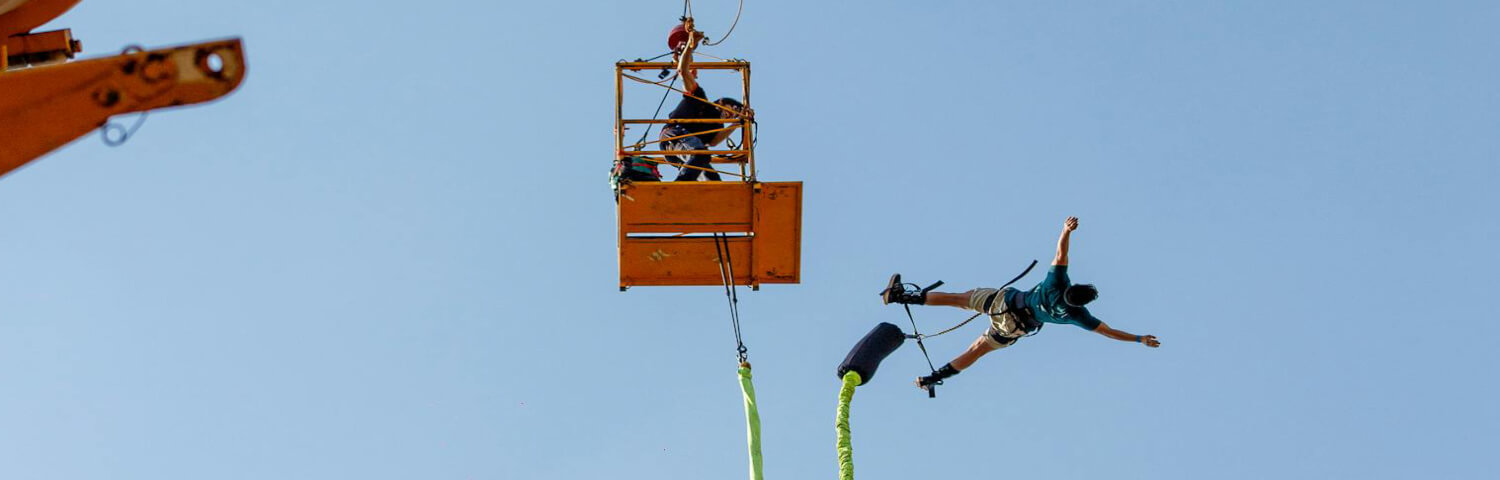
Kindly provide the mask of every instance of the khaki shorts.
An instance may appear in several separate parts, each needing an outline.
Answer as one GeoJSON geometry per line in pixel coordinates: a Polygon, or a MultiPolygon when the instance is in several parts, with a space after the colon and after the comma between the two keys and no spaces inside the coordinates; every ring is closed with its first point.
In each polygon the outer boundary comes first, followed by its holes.
{"type": "Polygon", "coordinates": [[[1025,332],[1020,320],[1015,313],[1007,310],[1004,298],[1004,291],[1015,290],[1007,286],[1003,291],[991,288],[980,288],[969,291],[968,309],[989,315],[992,324],[982,337],[989,346],[996,349],[1004,348],[1015,343],[1025,332]],[[986,310],[986,303],[990,304],[986,310]]]}

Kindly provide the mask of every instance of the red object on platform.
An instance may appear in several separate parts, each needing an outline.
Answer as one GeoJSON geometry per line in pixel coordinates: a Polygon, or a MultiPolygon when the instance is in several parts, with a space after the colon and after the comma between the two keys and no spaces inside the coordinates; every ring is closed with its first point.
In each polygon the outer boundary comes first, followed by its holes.
{"type": "Polygon", "coordinates": [[[682,24],[678,24],[669,32],[669,36],[667,40],[667,44],[672,51],[679,51],[688,38],[688,32],[682,24]]]}

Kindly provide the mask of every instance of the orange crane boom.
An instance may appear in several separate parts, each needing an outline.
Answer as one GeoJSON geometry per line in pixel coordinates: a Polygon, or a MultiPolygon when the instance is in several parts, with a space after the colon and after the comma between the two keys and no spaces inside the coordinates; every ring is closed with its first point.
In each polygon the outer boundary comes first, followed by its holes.
{"type": "Polygon", "coordinates": [[[0,143],[0,175],[4,175],[104,125],[110,116],[208,102],[235,90],[246,74],[243,48],[240,39],[229,39],[154,50],[134,49],[120,55],[70,62],[81,46],[68,30],[28,33],[32,29],[65,12],[80,0],[0,0],[0,70],[0,132],[5,132],[5,141],[0,143]]]}

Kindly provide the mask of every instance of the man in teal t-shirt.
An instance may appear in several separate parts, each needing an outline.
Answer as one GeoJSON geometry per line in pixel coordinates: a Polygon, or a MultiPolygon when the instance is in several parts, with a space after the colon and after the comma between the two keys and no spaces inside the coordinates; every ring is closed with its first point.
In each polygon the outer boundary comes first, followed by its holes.
{"type": "Polygon", "coordinates": [[[1068,217],[1058,241],[1056,255],[1046,278],[1032,289],[1025,291],[1013,288],[978,288],[962,293],[924,292],[905,289],[899,274],[893,275],[882,295],[884,303],[954,306],[988,314],[991,319],[991,327],[970,345],[966,351],[931,375],[917,378],[917,385],[924,389],[967,368],[985,354],[1012,345],[1021,337],[1039,330],[1043,323],[1072,324],[1116,340],[1137,342],[1153,348],[1161,345],[1154,335],[1135,335],[1111,328],[1093,315],[1084,306],[1098,297],[1097,289],[1091,284],[1073,284],[1067,274],[1069,238],[1078,225],[1077,217],[1068,217]]]}

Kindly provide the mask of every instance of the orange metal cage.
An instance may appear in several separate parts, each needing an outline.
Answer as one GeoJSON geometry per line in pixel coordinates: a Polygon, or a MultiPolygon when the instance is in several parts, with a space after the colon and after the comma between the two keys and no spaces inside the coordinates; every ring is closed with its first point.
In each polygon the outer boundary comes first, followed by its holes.
{"type": "MultiPolygon", "coordinates": [[[[637,182],[620,185],[617,206],[620,290],[635,286],[722,286],[726,270],[735,285],[747,285],[756,289],[762,284],[800,283],[801,182],[759,182],[755,176],[754,132],[745,119],[670,120],[624,118],[625,79],[667,88],[667,83],[649,81],[626,72],[676,68],[670,62],[620,62],[616,64],[616,114],[615,121],[616,161],[629,156],[645,157],[672,154],[712,154],[714,164],[735,164],[740,173],[721,172],[738,180],[695,182],[637,182]],[[648,150],[658,139],[627,146],[625,133],[628,126],[673,123],[719,123],[739,127],[739,146],[733,149],[671,152],[648,150]]],[[[740,73],[743,104],[750,107],[750,63],[745,61],[697,62],[692,67],[703,70],[732,70],[740,73]]]]}
{"type": "MultiPolygon", "coordinates": [[[[744,119],[645,119],[627,118],[623,116],[625,85],[627,79],[637,82],[668,88],[666,83],[651,81],[629,73],[650,70],[676,70],[676,64],[671,62],[623,62],[616,62],[615,77],[616,94],[615,137],[617,158],[625,156],[663,156],[669,153],[702,154],[713,154],[715,164],[738,164],[740,171],[739,178],[753,179],[755,175],[753,147],[754,141],[754,131],[744,119]],[[640,148],[657,143],[656,139],[648,139],[642,144],[626,145],[626,130],[632,126],[638,125],[648,127],[653,124],[668,124],[673,123],[713,123],[739,126],[739,149],[671,152],[640,148]],[[626,150],[633,147],[638,149],[627,154],[626,150]]],[[[737,60],[731,61],[693,63],[693,68],[699,70],[727,70],[739,73],[741,86],[741,103],[750,108],[750,62],[737,60]]]]}

